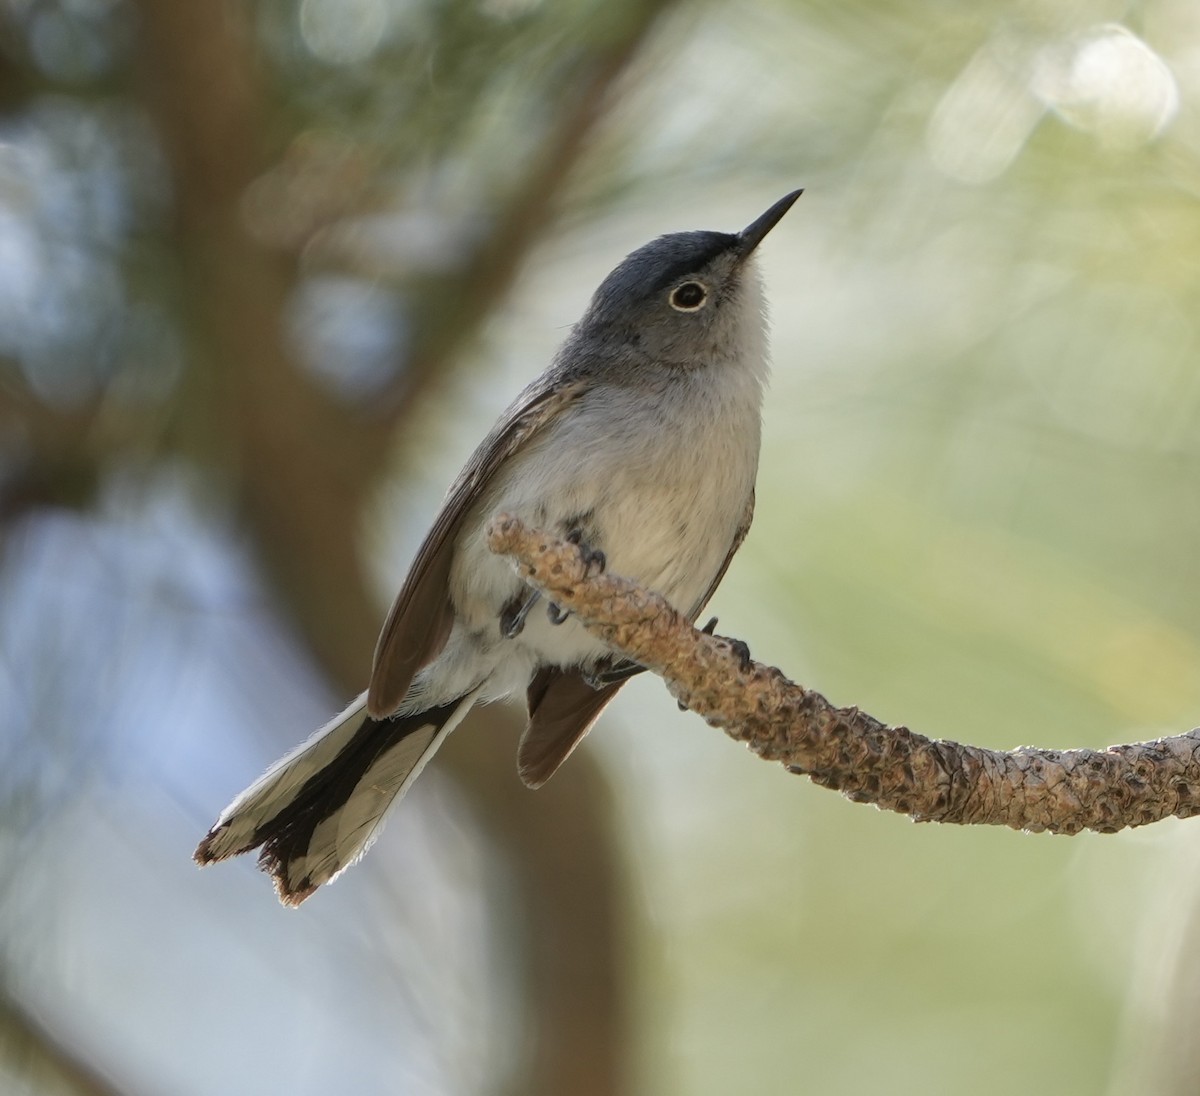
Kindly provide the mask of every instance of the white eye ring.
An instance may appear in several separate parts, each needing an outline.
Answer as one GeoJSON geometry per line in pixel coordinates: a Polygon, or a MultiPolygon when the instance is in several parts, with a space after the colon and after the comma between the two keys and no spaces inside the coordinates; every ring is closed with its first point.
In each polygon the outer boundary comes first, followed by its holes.
{"type": "Polygon", "coordinates": [[[673,289],[669,297],[669,302],[674,309],[683,312],[694,312],[704,307],[707,302],[709,294],[707,286],[697,280],[688,280],[673,289]]]}

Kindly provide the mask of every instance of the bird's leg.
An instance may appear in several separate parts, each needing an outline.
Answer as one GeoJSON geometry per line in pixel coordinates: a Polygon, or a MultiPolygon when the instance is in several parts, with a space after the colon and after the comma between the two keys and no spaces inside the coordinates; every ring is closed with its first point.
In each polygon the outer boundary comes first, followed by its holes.
{"type": "MultiPolygon", "coordinates": [[[[575,527],[566,536],[567,541],[580,547],[581,554],[585,568],[585,578],[604,573],[607,565],[606,555],[603,551],[591,547],[583,543],[583,530],[575,527]]],[[[549,603],[547,609],[547,618],[552,625],[560,625],[570,616],[570,612],[562,610],[556,603],[549,603]]]]}
{"type": "Polygon", "coordinates": [[[500,632],[503,638],[512,639],[519,635],[524,629],[526,619],[530,611],[541,598],[541,592],[537,590],[527,590],[516,596],[507,603],[501,613],[499,620],[500,632]]]}
{"type": "Polygon", "coordinates": [[[592,671],[581,675],[586,683],[593,689],[598,690],[612,684],[624,681],[638,674],[645,672],[645,667],[628,660],[622,660],[614,664],[608,663],[601,663],[592,671]]]}

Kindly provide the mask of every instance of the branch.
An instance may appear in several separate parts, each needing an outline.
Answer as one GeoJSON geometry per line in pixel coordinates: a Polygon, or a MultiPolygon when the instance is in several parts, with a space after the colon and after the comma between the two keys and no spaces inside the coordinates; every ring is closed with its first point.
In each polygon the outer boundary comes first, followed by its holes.
{"type": "Polygon", "coordinates": [[[750,661],[739,643],[700,631],[659,596],[613,574],[590,575],[582,548],[526,526],[514,517],[499,514],[488,529],[492,551],[516,558],[521,575],[570,612],[594,635],[663,678],[675,699],[756,752],[854,800],[909,815],[916,821],[1000,825],[1028,831],[1074,834],[1086,829],[1108,833],[1161,820],[1200,814],[1200,729],[1152,742],[1062,751],[1028,748],[1000,751],[930,739],[902,727],[890,727],[856,708],[837,708],[818,693],[788,680],[780,670],[750,661]]]}

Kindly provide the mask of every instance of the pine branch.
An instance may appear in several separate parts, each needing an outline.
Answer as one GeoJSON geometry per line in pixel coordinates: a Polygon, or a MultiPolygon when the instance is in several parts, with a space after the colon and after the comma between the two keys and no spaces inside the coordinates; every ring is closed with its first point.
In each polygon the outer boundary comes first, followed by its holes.
{"type": "Polygon", "coordinates": [[[892,727],[855,708],[836,708],[820,694],[788,680],[780,670],[750,661],[739,642],[700,631],[659,597],[614,574],[590,575],[582,548],[527,526],[514,517],[499,514],[488,529],[491,550],[515,558],[522,576],[571,613],[594,635],[663,678],[675,699],[756,752],[852,799],[910,815],[914,820],[981,825],[1003,825],[1028,831],[1074,834],[1086,829],[1105,833],[1200,812],[1200,729],[1152,742],[1060,751],[1028,747],[999,751],[928,738],[901,726],[892,727]]]}

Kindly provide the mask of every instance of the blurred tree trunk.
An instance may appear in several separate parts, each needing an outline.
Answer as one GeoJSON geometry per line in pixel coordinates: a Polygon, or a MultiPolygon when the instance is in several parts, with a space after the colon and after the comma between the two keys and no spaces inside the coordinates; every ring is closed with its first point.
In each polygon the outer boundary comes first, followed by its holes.
{"type": "Polygon", "coordinates": [[[15,999],[0,993],[0,1045],[4,1045],[0,1059],[21,1075],[41,1093],[63,1091],[75,1093],[79,1096],[121,1096],[122,1090],[109,1078],[79,1056],[71,1046],[53,1035],[15,999]]]}
{"type": "MultiPolygon", "coordinates": [[[[283,336],[284,305],[296,272],[289,257],[269,252],[244,231],[238,206],[245,189],[267,165],[262,141],[269,122],[249,37],[227,5],[141,2],[143,87],[171,161],[182,294],[192,319],[196,353],[173,442],[211,467],[223,468],[268,575],[299,631],[341,690],[353,693],[364,686],[381,612],[369,596],[358,548],[360,517],[398,424],[334,402],[290,358],[283,336]]],[[[595,765],[584,752],[546,790],[533,797],[515,779],[513,717],[488,710],[444,753],[449,771],[468,788],[484,829],[505,845],[522,896],[528,1006],[536,1039],[522,1093],[584,1096],[627,1089],[626,1048],[629,1043],[626,972],[621,960],[620,887],[607,792],[595,765]]],[[[522,192],[513,196],[481,263],[468,264],[460,285],[444,287],[456,304],[454,324],[417,336],[422,377],[434,376],[463,344],[508,285],[552,206],[552,199],[606,102],[605,93],[641,42],[661,4],[650,4],[622,38],[598,47],[592,70],[578,73],[579,93],[565,98],[522,192]]],[[[414,405],[402,399],[401,415],[414,405]]]]}

